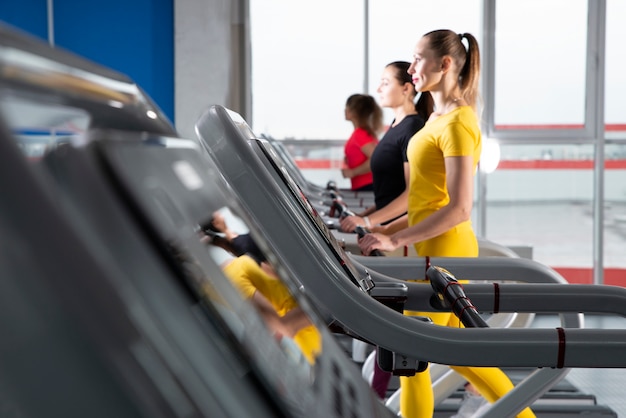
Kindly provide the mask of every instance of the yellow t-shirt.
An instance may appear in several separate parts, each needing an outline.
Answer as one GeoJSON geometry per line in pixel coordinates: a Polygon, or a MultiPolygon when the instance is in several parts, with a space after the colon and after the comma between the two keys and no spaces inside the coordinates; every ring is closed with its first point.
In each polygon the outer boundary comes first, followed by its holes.
{"type": "MultiPolygon", "coordinates": [[[[249,256],[244,255],[234,259],[223,268],[224,273],[231,281],[245,299],[250,299],[257,290],[269,301],[277,312],[279,316],[283,316],[292,309],[297,306],[297,303],[285,285],[278,279],[269,275],[249,256]]],[[[321,336],[316,328],[312,325],[299,330],[296,334],[293,339],[309,362],[313,365],[315,357],[321,351],[321,336]]]]}
{"type": "MultiPolygon", "coordinates": [[[[481,154],[481,133],[475,113],[470,106],[460,106],[448,113],[426,123],[424,127],[413,136],[408,145],[407,155],[410,166],[410,181],[408,203],[408,226],[414,225],[449,203],[449,197],[447,189],[444,157],[463,156],[473,156],[475,170],[481,154]]],[[[478,255],[478,247],[470,220],[458,225],[449,231],[437,237],[415,244],[418,256],[454,257],[478,255]]]]}

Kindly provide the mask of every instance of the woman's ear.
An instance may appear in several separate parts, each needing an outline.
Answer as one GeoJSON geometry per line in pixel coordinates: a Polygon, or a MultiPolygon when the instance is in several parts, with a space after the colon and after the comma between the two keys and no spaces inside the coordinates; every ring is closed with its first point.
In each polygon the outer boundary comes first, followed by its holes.
{"type": "Polygon", "coordinates": [[[441,71],[445,73],[445,72],[449,71],[452,65],[452,58],[448,55],[444,56],[443,55],[441,62],[441,71]]]}

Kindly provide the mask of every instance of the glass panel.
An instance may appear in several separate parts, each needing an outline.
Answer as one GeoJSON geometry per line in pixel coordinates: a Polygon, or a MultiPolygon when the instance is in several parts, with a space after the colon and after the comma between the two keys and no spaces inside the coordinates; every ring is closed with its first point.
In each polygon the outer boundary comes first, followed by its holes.
{"type": "Polygon", "coordinates": [[[320,142],[316,141],[284,141],[285,148],[289,153],[300,170],[309,182],[319,186],[325,187],[329,181],[335,182],[338,187],[344,189],[351,189],[350,180],[342,177],[341,172],[341,168],[343,164],[344,150],[344,145],[343,141],[329,141],[320,142]]]}
{"type": "MultiPolygon", "coordinates": [[[[612,144],[605,147],[606,162],[605,167],[605,182],[604,245],[604,264],[606,269],[605,274],[605,283],[611,284],[613,280],[611,269],[618,268],[622,269],[626,268],[626,258],[623,250],[626,243],[626,144],[612,144]]],[[[623,269],[619,274],[624,277],[623,269]]]]}
{"type": "Polygon", "coordinates": [[[624,112],[624,97],[626,97],[626,79],[624,75],[626,71],[626,54],[624,54],[623,41],[626,37],[626,25],[623,24],[623,18],[626,14],[626,1],[622,0],[610,0],[607,2],[606,45],[606,67],[605,90],[605,118],[607,138],[618,138],[622,139],[626,138],[626,115],[624,112]]]}
{"type": "MultiPolygon", "coordinates": [[[[376,91],[384,68],[388,63],[399,60],[411,61],[414,47],[416,43],[423,34],[436,29],[450,29],[459,33],[468,32],[475,36],[480,43],[482,38],[481,11],[482,0],[452,0],[436,2],[417,2],[410,0],[391,0],[382,2],[370,2],[370,31],[369,90],[369,94],[378,97],[376,91]]],[[[385,109],[387,123],[391,122],[393,117],[390,110],[385,109]]]]}
{"type": "Polygon", "coordinates": [[[568,128],[582,128],[584,124],[587,20],[587,0],[531,0],[523,2],[497,1],[496,11],[495,56],[495,124],[497,129],[568,128]],[[562,18],[565,10],[568,18],[562,18]]]}
{"type": "Polygon", "coordinates": [[[487,238],[500,244],[519,248],[524,253],[532,252],[532,258],[560,271],[566,279],[576,279],[571,276],[582,272],[591,275],[593,236],[593,145],[503,145],[501,149],[501,160],[497,170],[487,176],[487,238]]]}
{"type": "Polygon", "coordinates": [[[351,131],[351,126],[344,118],[345,102],[349,95],[363,91],[364,28],[363,0],[322,0],[308,3],[285,0],[267,0],[260,2],[251,2],[250,9],[252,52],[253,129],[260,134],[267,134],[277,138],[322,139],[346,137],[351,131]]]}

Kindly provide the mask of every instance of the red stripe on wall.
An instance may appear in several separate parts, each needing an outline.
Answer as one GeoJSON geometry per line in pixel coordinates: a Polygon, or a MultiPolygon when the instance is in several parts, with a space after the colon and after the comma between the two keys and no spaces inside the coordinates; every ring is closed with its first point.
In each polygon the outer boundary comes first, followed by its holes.
{"type": "MultiPolygon", "coordinates": [[[[570,284],[593,284],[593,269],[588,268],[552,267],[553,269],[563,276],[570,284]]],[[[604,268],[604,284],[617,286],[626,287],[626,269],[620,268],[604,268]]]]}
{"type": "MultiPolygon", "coordinates": [[[[572,130],[576,129],[580,130],[584,129],[584,125],[580,124],[545,124],[537,125],[503,124],[498,125],[494,125],[496,130],[572,130]]],[[[626,131],[626,124],[612,123],[614,124],[605,124],[605,131],[618,132],[622,131],[626,131]]]]}
{"type": "Polygon", "coordinates": [[[324,169],[337,168],[341,167],[342,161],[338,160],[329,160],[325,159],[315,160],[311,160],[297,159],[296,164],[299,168],[304,169],[324,169]]]}
{"type": "MultiPolygon", "coordinates": [[[[593,161],[589,160],[503,160],[498,165],[498,170],[532,169],[582,169],[589,170],[593,169],[593,161]]],[[[624,166],[626,169],[626,161],[624,161],[624,166]]]]}
{"type": "MultiPolygon", "coordinates": [[[[592,170],[594,163],[592,160],[502,160],[498,166],[498,170],[524,170],[533,169],[556,170],[592,170]]],[[[342,164],[342,160],[331,160],[325,159],[307,160],[301,159],[296,161],[297,166],[302,169],[339,169],[342,164]]],[[[605,162],[605,170],[621,170],[626,169],[626,160],[609,160],[605,162]]]]}
{"type": "MultiPolygon", "coordinates": [[[[504,160],[499,163],[498,170],[505,169],[575,169],[592,170],[594,165],[593,160],[504,160]]],[[[605,163],[605,170],[626,169],[626,160],[607,160],[605,163]]]]}
{"type": "Polygon", "coordinates": [[[494,126],[496,130],[580,130],[584,129],[584,125],[580,124],[542,124],[538,125],[526,124],[499,124],[494,126]]]}

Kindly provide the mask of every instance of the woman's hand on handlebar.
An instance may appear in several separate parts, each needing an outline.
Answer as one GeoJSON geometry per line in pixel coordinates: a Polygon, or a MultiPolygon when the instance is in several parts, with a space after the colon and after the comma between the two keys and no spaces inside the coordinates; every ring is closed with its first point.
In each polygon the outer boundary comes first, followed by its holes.
{"type": "Polygon", "coordinates": [[[360,225],[362,226],[365,224],[363,218],[358,216],[347,216],[340,220],[340,227],[341,231],[346,232],[350,232],[348,233],[354,232],[355,228],[360,225]]]}
{"type": "Polygon", "coordinates": [[[383,234],[377,233],[368,233],[362,238],[358,239],[358,244],[361,250],[364,255],[369,255],[372,250],[377,249],[383,251],[391,251],[395,250],[398,246],[393,243],[389,236],[383,234]]]}

